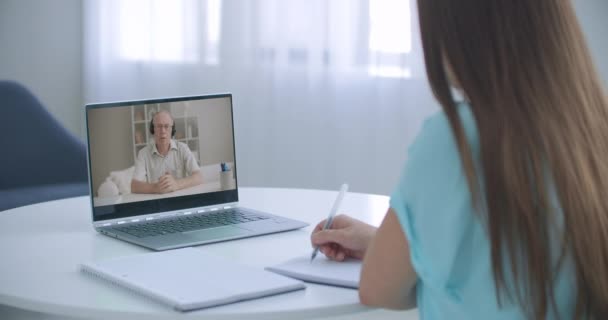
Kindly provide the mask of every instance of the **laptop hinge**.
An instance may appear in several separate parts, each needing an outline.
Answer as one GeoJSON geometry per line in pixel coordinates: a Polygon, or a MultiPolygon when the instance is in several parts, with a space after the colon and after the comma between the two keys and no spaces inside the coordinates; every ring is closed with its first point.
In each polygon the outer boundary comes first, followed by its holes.
{"type": "Polygon", "coordinates": [[[94,222],[94,228],[102,228],[125,224],[136,223],[146,221],[150,221],[163,218],[179,216],[184,215],[201,214],[206,212],[210,212],[228,209],[238,207],[238,202],[228,203],[222,204],[182,210],[178,210],[169,212],[157,213],[148,215],[144,215],[133,217],[128,217],[116,219],[94,222]]]}

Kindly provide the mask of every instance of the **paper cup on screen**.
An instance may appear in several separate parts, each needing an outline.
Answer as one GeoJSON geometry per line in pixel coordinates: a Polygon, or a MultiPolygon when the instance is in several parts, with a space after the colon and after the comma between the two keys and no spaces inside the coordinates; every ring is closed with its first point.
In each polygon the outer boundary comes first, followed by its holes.
{"type": "Polygon", "coordinates": [[[229,170],[231,171],[224,171],[220,172],[220,186],[222,190],[227,190],[236,188],[235,187],[234,179],[233,175],[233,171],[229,170]]]}

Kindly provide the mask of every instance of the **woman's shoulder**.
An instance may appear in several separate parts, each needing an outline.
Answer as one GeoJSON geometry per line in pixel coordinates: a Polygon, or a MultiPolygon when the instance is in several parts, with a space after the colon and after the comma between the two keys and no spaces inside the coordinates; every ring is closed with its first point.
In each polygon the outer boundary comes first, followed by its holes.
{"type": "MultiPolygon", "coordinates": [[[[408,151],[410,153],[417,151],[427,152],[432,151],[434,154],[441,151],[446,152],[458,152],[456,142],[449,119],[444,111],[439,111],[425,120],[422,127],[415,140],[408,151]]],[[[475,123],[473,115],[469,106],[463,102],[458,105],[458,112],[460,123],[462,124],[467,140],[471,147],[475,147],[477,143],[477,135],[475,123]]]]}
{"type": "MultiPolygon", "coordinates": [[[[411,185],[412,181],[422,180],[427,181],[431,184],[437,183],[451,178],[457,178],[463,175],[460,154],[453,131],[447,116],[442,110],[426,119],[420,131],[408,150],[408,157],[404,173],[407,177],[403,178],[408,182],[407,185],[411,185]]],[[[465,132],[466,138],[473,153],[473,158],[475,159],[479,149],[479,145],[475,123],[474,119],[469,107],[465,104],[458,105],[459,118],[465,132]]]]}

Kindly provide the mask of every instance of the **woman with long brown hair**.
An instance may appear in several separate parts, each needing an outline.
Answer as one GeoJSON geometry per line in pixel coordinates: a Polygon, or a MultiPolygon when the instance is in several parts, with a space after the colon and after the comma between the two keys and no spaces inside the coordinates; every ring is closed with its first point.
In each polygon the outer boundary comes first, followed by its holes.
{"type": "Polygon", "coordinates": [[[400,309],[417,304],[422,319],[608,319],[608,202],[602,194],[608,190],[608,104],[570,0],[417,0],[427,74],[433,91],[444,111],[428,119],[409,151],[408,159],[399,184],[392,195],[388,213],[378,229],[343,215],[336,218],[330,230],[321,231],[322,221],[312,233],[312,243],[331,259],[363,258],[360,292],[362,304],[400,309]],[[455,102],[451,86],[461,91],[464,102],[455,102]]]}

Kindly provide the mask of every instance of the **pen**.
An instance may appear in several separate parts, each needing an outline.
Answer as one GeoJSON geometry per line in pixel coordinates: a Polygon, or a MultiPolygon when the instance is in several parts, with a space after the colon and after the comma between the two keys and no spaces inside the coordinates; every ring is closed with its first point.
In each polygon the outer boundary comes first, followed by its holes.
{"type": "MultiPolygon", "coordinates": [[[[339,207],[344,196],[348,189],[348,184],[342,184],[338,195],[336,199],[325,223],[322,230],[324,230],[330,228],[334,217],[339,208],[339,207]]],[[[315,247],[312,253],[310,262],[313,263],[312,262],[316,256],[319,250],[319,246],[315,247]]]]}

